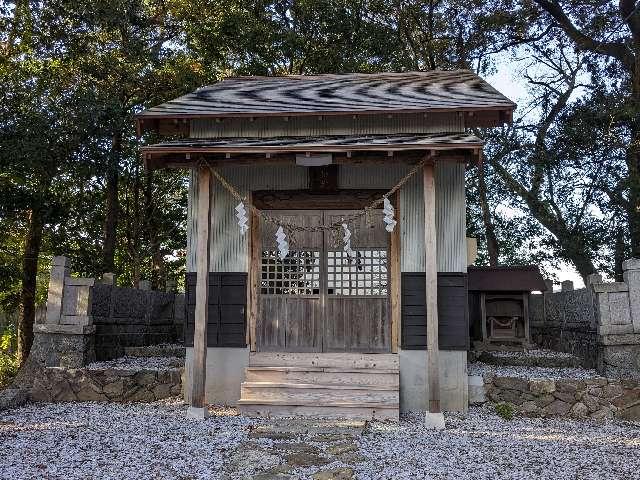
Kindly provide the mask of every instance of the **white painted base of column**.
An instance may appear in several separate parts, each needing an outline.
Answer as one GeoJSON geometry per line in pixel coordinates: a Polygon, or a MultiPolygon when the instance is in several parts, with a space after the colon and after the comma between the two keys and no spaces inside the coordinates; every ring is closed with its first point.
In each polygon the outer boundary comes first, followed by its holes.
{"type": "Polygon", "coordinates": [[[443,430],[445,427],[445,421],[443,413],[436,413],[426,412],[425,417],[425,424],[426,428],[438,430],[443,430]]]}
{"type": "Polygon", "coordinates": [[[190,406],[189,405],[187,412],[187,418],[190,418],[202,420],[208,418],[209,414],[208,409],[206,408],[201,408],[190,406]]]}

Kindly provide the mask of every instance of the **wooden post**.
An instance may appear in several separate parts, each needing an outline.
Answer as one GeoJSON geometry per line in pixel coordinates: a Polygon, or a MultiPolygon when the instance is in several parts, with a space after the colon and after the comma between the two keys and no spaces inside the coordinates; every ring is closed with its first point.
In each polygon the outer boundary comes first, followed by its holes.
{"type": "Polygon", "coordinates": [[[444,429],[444,418],[440,408],[439,356],[438,327],[437,282],[437,258],[435,204],[436,197],[435,192],[435,177],[434,173],[435,167],[433,161],[428,161],[424,164],[423,172],[424,207],[425,217],[424,231],[425,245],[426,307],[427,339],[427,363],[428,395],[428,409],[426,413],[425,423],[429,427],[437,429],[444,429]]]}
{"type": "Polygon", "coordinates": [[[207,166],[199,166],[198,171],[197,227],[196,262],[196,295],[194,341],[194,349],[190,390],[190,406],[188,410],[188,416],[203,419],[209,416],[205,401],[208,307],[208,289],[210,242],[210,218],[211,198],[210,193],[211,172],[207,166]]]}
{"type": "Polygon", "coordinates": [[[250,218],[249,264],[248,267],[250,273],[249,294],[249,304],[248,329],[250,333],[250,351],[255,352],[257,348],[257,333],[256,328],[259,311],[259,293],[261,277],[261,257],[262,253],[261,240],[261,230],[260,217],[251,211],[250,218]]]}
{"type": "Polygon", "coordinates": [[[395,208],[395,217],[398,222],[390,236],[390,256],[389,260],[390,280],[391,325],[391,353],[398,353],[400,333],[401,331],[401,282],[400,247],[401,239],[400,230],[401,226],[400,215],[400,198],[399,191],[394,194],[392,202],[395,208]]]}

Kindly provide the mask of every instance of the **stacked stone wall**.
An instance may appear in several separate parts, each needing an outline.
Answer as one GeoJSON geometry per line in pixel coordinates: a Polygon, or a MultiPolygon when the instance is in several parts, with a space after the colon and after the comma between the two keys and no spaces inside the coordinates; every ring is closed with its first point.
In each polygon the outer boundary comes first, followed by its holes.
{"type": "Polygon", "coordinates": [[[132,402],[151,402],[162,399],[182,395],[182,368],[173,368],[161,370],[137,370],[112,368],[96,369],[83,368],[79,369],[68,369],[55,367],[43,368],[30,391],[30,397],[31,401],[56,402],[87,401],[128,403],[132,402]]]}
{"type": "Polygon", "coordinates": [[[563,416],[578,418],[609,419],[613,417],[630,420],[640,420],[640,386],[636,380],[620,380],[603,378],[577,379],[531,379],[488,375],[483,378],[485,398],[495,403],[505,402],[513,405],[518,412],[528,416],[540,417],[563,416]]]}
{"type": "Polygon", "coordinates": [[[589,369],[597,367],[598,355],[597,313],[594,303],[594,296],[589,288],[572,290],[530,296],[530,324],[532,341],[544,348],[552,350],[570,353],[581,358],[584,366],[589,369]]]}

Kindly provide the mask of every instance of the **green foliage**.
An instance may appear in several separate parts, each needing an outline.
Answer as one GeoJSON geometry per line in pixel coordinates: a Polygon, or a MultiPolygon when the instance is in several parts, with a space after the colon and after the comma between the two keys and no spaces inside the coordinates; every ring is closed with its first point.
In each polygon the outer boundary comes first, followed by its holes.
{"type": "Polygon", "coordinates": [[[8,325],[0,335],[0,388],[8,384],[17,372],[18,366],[16,355],[17,338],[15,326],[13,325],[8,325]]]}
{"type": "MultiPolygon", "coordinates": [[[[521,77],[529,80],[529,97],[513,127],[476,132],[485,139],[487,198],[503,264],[540,263],[550,270],[564,262],[578,263],[582,259],[611,274],[617,259],[629,253],[627,209],[628,167],[625,160],[630,121],[640,117],[624,93],[630,81],[617,62],[585,56],[572,46],[534,2],[489,1],[293,0],[175,0],[171,2],[156,0],[53,0],[45,2],[0,2],[0,231],[0,309],[18,311],[24,271],[25,240],[36,218],[41,224],[36,298],[41,302],[46,290],[48,261],[54,254],[71,256],[77,274],[96,277],[103,273],[108,177],[116,170],[117,223],[114,268],[122,285],[133,285],[143,277],[158,287],[168,278],[180,281],[185,269],[187,177],[181,172],[145,172],[139,153],[140,144],[158,141],[151,133],[138,139],[133,124],[133,114],[231,74],[302,74],[468,68],[482,74],[497,72],[496,55],[524,64],[521,77]],[[571,98],[547,124],[539,120],[548,114],[571,78],[571,68],[578,68],[571,98]],[[530,184],[538,166],[543,175],[538,190],[530,184]],[[538,211],[532,210],[530,199],[538,200],[538,211]]],[[[595,38],[624,39],[627,30],[619,28],[614,2],[593,5],[582,1],[562,3],[579,27],[595,38]]],[[[467,170],[468,235],[480,237],[479,264],[487,264],[485,229],[479,206],[477,169],[467,170]]]]}
{"type": "Polygon", "coordinates": [[[515,411],[513,405],[509,403],[502,402],[495,405],[495,411],[497,415],[506,420],[513,420],[515,411]]]}

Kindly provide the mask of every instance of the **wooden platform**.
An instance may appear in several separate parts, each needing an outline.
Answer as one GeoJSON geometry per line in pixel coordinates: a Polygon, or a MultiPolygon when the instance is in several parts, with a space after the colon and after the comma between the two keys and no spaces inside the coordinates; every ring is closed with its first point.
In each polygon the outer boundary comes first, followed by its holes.
{"type": "Polygon", "coordinates": [[[372,420],[370,419],[398,421],[399,412],[399,366],[398,355],[392,354],[299,353],[255,353],[250,356],[249,365],[246,370],[245,381],[242,385],[239,406],[241,413],[252,416],[297,416],[319,418],[372,420]]]}

